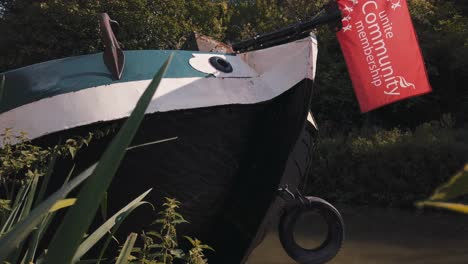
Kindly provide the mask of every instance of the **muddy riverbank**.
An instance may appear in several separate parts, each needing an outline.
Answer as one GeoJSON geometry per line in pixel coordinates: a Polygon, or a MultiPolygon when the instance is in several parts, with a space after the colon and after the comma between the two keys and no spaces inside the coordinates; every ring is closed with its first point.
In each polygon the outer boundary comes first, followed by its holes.
{"type": "MultiPolygon", "coordinates": [[[[414,210],[387,209],[362,207],[358,208],[352,208],[344,206],[339,206],[346,224],[346,241],[341,251],[331,264],[360,264],[369,263],[388,264],[392,263],[431,264],[468,264],[468,216],[439,212],[425,212],[414,210]]],[[[276,233],[272,229],[263,242],[252,254],[249,260],[248,264],[291,264],[296,263],[289,258],[282,248],[276,233]]],[[[322,222],[316,217],[309,217],[301,220],[295,234],[299,243],[304,246],[312,247],[320,242],[324,234],[322,222]]]]}

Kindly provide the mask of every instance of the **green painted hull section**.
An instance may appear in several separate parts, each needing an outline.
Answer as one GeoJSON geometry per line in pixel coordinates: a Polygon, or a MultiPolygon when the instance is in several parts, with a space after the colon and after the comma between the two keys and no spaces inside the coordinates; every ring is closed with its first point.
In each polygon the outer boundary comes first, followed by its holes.
{"type": "Polygon", "coordinates": [[[17,107],[39,100],[57,95],[79,91],[85,89],[109,84],[152,79],[154,75],[173,51],[174,57],[165,78],[178,78],[205,77],[208,75],[192,68],[189,64],[190,59],[194,53],[198,54],[202,52],[184,51],[175,51],[146,50],[142,51],[125,51],[126,60],[122,79],[117,81],[112,80],[111,75],[104,63],[102,53],[60,59],[37,64],[14,70],[3,73],[5,75],[6,81],[3,97],[0,102],[0,114],[17,107]]]}

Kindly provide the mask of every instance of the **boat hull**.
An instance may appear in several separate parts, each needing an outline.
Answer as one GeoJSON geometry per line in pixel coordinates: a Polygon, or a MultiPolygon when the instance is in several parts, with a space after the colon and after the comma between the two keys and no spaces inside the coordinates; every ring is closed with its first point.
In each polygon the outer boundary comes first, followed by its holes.
{"type": "MultiPolygon", "coordinates": [[[[305,124],[309,105],[312,81],[304,80],[276,98],[262,103],[243,105],[231,105],[147,114],[132,145],[139,145],[164,139],[177,137],[177,139],[163,143],[139,147],[128,151],[108,191],[109,211],[114,212],[148,189],[154,188],[146,200],[155,205],[161,205],[165,197],[175,198],[182,203],[180,213],[191,223],[179,225],[178,233],[198,238],[215,249],[215,253],[208,253],[211,263],[243,263],[259,241],[270,217],[274,217],[277,209],[271,206],[276,198],[278,186],[286,181],[294,185],[300,181],[284,173],[291,152],[305,124]]],[[[154,228],[150,226],[156,216],[148,207],[134,212],[119,230],[122,239],[130,232],[137,232],[154,228]]],[[[89,147],[83,148],[76,158],[77,170],[83,169],[98,160],[111,138],[109,137],[91,143],[89,147]]],[[[54,144],[58,139],[91,131],[98,127],[122,123],[123,119],[110,122],[89,125],[49,135],[35,141],[41,144],[54,144]]],[[[66,165],[62,163],[55,176],[55,182],[62,182],[57,177],[63,177],[66,165]]]]}
{"type": "MultiPolygon", "coordinates": [[[[286,168],[292,152],[304,128],[308,113],[317,56],[316,38],[312,37],[265,49],[239,54],[221,54],[181,51],[126,51],[126,66],[120,81],[111,80],[99,54],[69,58],[33,65],[6,73],[5,100],[0,102],[0,129],[11,127],[15,132],[24,131],[38,143],[52,145],[62,138],[79,135],[110,125],[119,125],[128,117],[153,76],[168,56],[173,53],[173,60],[146,110],[145,118],[132,144],[139,147],[128,150],[108,192],[109,212],[114,212],[148,189],[155,188],[146,199],[157,206],[167,197],[176,198],[182,203],[181,212],[190,224],[180,225],[179,233],[199,238],[217,250],[209,255],[211,263],[244,263],[252,250],[261,238],[269,217],[274,216],[277,209],[273,206],[279,183],[298,183],[299,173],[287,173],[286,168]],[[211,63],[213,58],[222,59],[233,67],[233,72],[220,72],[211,63]],[[169,138],[178,139],[159,144],[147,144],[169,138]]],[[[97,161],[111,140],[110,136],[93,142],[81,151],[77,159],[77,170],[83,169],[97,161]]],[[[149,225],[156,217],[140,208],[122,227],[120,233],[124,236],[130,232],[138,232],[149,225]]],[[[58,171],[57,177],[65,175],[67,163],[60,163],[58,171]]],[[[56,177],[53,183],[59,186],[64,181],[56,177]]]]}

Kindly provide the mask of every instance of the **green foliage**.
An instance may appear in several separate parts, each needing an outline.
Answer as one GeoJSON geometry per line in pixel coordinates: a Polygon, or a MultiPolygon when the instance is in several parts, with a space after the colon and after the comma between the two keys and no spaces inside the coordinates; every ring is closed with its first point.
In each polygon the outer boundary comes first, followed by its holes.
{"type": "Polygon", "coordinates": [[[98,259],[98,263],[101,261],[108,246],[111,241],[114,237],[116,233],[120,226],[131,213],[140,206],[146,204],[150,204],[147,202],[143,202],[143,199],[150,193],[151,189],[142,194],[116,213],[106,221],[83,241],[75,252],[73,258],[72,262],[74,263],[79,261],[91,248],[107,234],[107,239],[104,244],[98,259]]]}
{"type": "Polygon", "coordinates": [[[0,199],[0,215],[1,223],[4,223],[5,219],[11,211],[12,210],[10,204],[11,204],[10,200],[2,199],[0,199]]]}
{"type": "MultiPolygon", "coordinates": [[[[22,247],[31,232],[35,231],[38,236],[34,239],[39,239],[47,228],[53,215],[50,214],[50,209],[59,201],[64,198],[73,190],[89,177],[96,166],[91,166],[61,188],[30,211],[23,205],[27,204],[31,204],[32,195],[26,196],[26,192],[30,189],[31,184],[24,188],[20,189],[18,196],[21,199],[16,199],[14,208],[6,222],[3,226],[1,231],[2,235],[0,239],[0,263],[8,259],[13,259],[9,262],[15,263],[18,258],[20,253],[23,252],[22,247]],[[23,217],[17,217],[17,215],[20,210],[25,213],[23,217]]],[[[37,241],[30,246],[29,250],[37,250],[37,241]]],[[[31,181],[31,183],[37,184],[37,181],[31,181]]],[[[19,215],[23,216],[23,212],[19,215]]],[[[27,251],[29,255],[31,251],[27,251]]]]}
{"type": "Polygon", "coordinates": [[[468,163],[462,170],[453,177],[446,183],[438,188],[434,193],[428,200],[435,201],[444,201],[456,198],[463,195],[468,194],[468,163]]]}
{"type": "Polygon", "coordinates": [[[419,207],[433,207],[445,209],[454,211],[466,214],[468,214],[468,205],[459,203],[447,202],[464,195],[468,194],[468,164],[466,164],[463,169],[450,179],[449,181],[437,188],[433,195],[426,200],[421,202],[417,202],[416,205],[419,207]]]}
{"type": "Polygon", "coordinates": [[[285,18],[282,15],[281,9],[275,2],[277,1],[267,0],[260,0],[258,1],[234,1],[231,6],[232,10],[230,21],[230,25],[227,30],[227,35],[230,40],[239,40],[253,37],[258,34],[266,32],[279,27],[287,22],[285,18]]]}
{"type": "Polygon", "coordinates": [[[468,74],[468,19],[461,9],[459,4],[452,1],[430,0],[411,1],[411,8],[419,38],[429,73],[430,78],[434,91],[434,95],[428,96],[430,106],[426,107],[427,112],[431,113],[435,111],[444,112],[451,112],[456,114],[457,119],[467,121],[467,117],[464,110],[468,105],[468,94],[463,84],[466,83],[468,74]]]}
{"type": "Polygon", "coordinates": [[[211,247],[202,243],[200,240],[191,238],[186,236],[185,238],[189,241],[192,246],[188,254],[187,260],[187,264],[208,264],[207,259],[205,259],[204,250],[209,250],[213,251],[215,250],[211,247]]]}
{"type": "Polygon", "coordinates": [[[13,135],[11,129],[6,129],[1,135],[0,162],[0,182],[1,186],[0,191],[0,225],[5,227],[3,232],[6,232],[13,224],[22,218],[18,216],[11,218],[7,228],[6,222],[10,211],[14,208],[18,211],[21,207],[23,211],[28,212],[32,207],[32,202],[37,194],[36,204],[42,199],[46,188],[42,187],[36,194],[37,187],[40,181],[43,186],[47,186],[48,181],[51,171],[48,165],[51,161],[52,157],[60,156],[65,159],[68,156],[74,157],[77,151],[90,143],[93,134],[89,133],[88,138],[76,137],[67,140],[65,144],[60,144],[53,147],[46,148],[35,145],[27,139],[27,135],[23,132],[18,135],[13,135]]]}
{"type": "Polygon", "coordinates": [[[6,129],[0,136],[0,142],[2,147],[0,149],[0,184],[2,188],[0,191],[0,199],[13,200],[13,196],[17,191],[18,188],[30,180],[35,178],[44,176],[48,170],[48,165],[53,155],[55,154],[62,159],[70,157],[74,159],[78,151],[84,147],[88,146],[93,139],[99,139],[106,136],[111,132],[113,128],[102,128],[104,129],[88,132],[86,136],[75,136],[67,139],[65,143],[56,145],[52,147],[45,147],[34,144],[29,141],[25,132],[20,132],[18,135],[14,135],[11,129],[6,129]]]}
{"type": "Polygon", "coordinates": [[[8,200],[12,200],[17,188],[24,185],[26,181],[29,181],[34,178],[39,177],[44,175],[45,165],[51,153],[51,150],[46,150],[40,147],[32,145],[27,139],[25,133],[15,136],[11,135],[11,130],[6,129],[4,133],[0,135],[2,138],[2,147],[0,150],[0,180],[2,183],[4,190],[4,197],[8,200]],[[13,144],[17,142],[19,144],[13,144]]]}
{"type": "Polygon", "coordinates": [[[131,257],[131,253],[133,249],[138,235],[135,233],[131,233],[128,237],[116,261],[116,264],[127,264],[129,260],[131,257]]]}
{"type": "Polygon", "coordinates": [[[380,205],[409,206],[416,200],[420,200],[430,194],[435,187],[450,177],[450,173],[466,162],[466,155],[468,147],[467,129],[457,129],[446,126],[450,119],[445,117],[445,121],[426,123],[418,127],[414,131],[397,129],[388,130],[375,128],[357,130],[347,135],[340,135],[320,137],[314,150],[314,161],[309,178],[309,192],[333,201],[359,204],[380,205]]]}
{"type": "MultiPolygon", "coordinates": [[[[333,29],[323,27],[316,29],[319,45],[318,64],[317,75],[312,103],[312,109],[320,123],[324,123],[335,131],[349,131],[362,126],[401,126],[413,128],[424,122],[439,118],[444,113],[450,112],[461,122],[468,121],[465,112],[468,106],[468,92],[464,88],[467,81],[468,71],[468,19],[466,15],[466,1],[420,0],[409,0],[408,2],[425,60],[434,93],[420,97],[413,98],[390,105],[366,115],[361,115],[352,87],[344,60],[333,29]]],[[[237,40],[276,29],[285,25],[309,18],[315,14],[326,1],[290,0],[292,1],[232,1],[232,18],[225,37],[229,40],[237,40]]]]}
{"type": "Polygon", "coordinates": [[[0,6],[4,7],[4,16],[0,17],[0,30],[2,37],[0,44],[0,71],[51,59],[97,52],[102,50],[100,39],[98,23],[98,14],[102,12],[108,12],[110,17],[118,21],[120,26],[116,31],[117,38],[121,43],[123,48],[128,50],[141,49],[178,49],[191,31],[197,31],[217,37],[223,38],[226,24],[229,19],[227,15],[227,6],[225,1],[198,0],[156,0],[148,1],[144,0],[124,1],[61,1],[49,0],[32,2],[24,0],[11,1],[0,0],[0,6]]]}
{"type": "Polygon", "coordinates": [[[160,211],[161,218],[155,221],[155,223],[160,224],[161,228],[159,232],[159,237],[161,240],[160,249],[161,251],[158,260],[164,263],[172,264],[174,258],[179,258],[183,256],[177,248],[178,244],[177,239],[176,225],[183,223],[187,223],[187,221],[178,213],[176,211],[180,206],[180,202],[174,199],[166,198],[166,202],[162,205],[166,208],[161,213],[160,211]]]}
{"type": "Polygon", "coordinates": [[[103,154],[93,173],[78,194],[76,203],[67,213],[64,219],[60,225],[51,242],[45,260],[51,263],[69,263],[73,260],[74,255],[80,244],[81,240],[89,227],[102,200],[125,154],[126,150],[132,141],[144,117],[145,112],[163,77],[172,59],[172,53],[152,80],[148,87],[138,101],[135,108],[118,133],[103,154]]]}
{"type": "MultiPolygon", "coordinates": [[[[2,176],[7,182],[10,173],[17,174],[25,172],[25,176],[13,194],[14,200],[1,200],[1,215],[5,217],[0,226],[0,263],[31,263],[35,262],[48,263],[76,263],[107,234],[109,234],[97,261],[100,262],[109,242],[121,224],[132,211],[146,202],[141,202],[150,191],[145,192],[119,211],[88,236],[83,239],[109,185],[142,120],[147,107],[168,67],[173,55],[171,55],[150,84],[138,102],[133,112],[118,133],[97,164],[92,166],[77,176],[70,179],[71,174],[66,178],[62,187],[42,202],[42,198],[57,156],[66,153],[73,157],[79,148],[88,144],[92,137],[67,140],[65,144],[44,150],[26,140],[24,133],[17,137],[12,137],[9,129],[3,136],[3,147],[0,156],[3,162],[2,176]],[[59,227],[54,233],[52,240],[47,245],[47,250],[42,253],[38,251],[38,246],[55,215],[55,211],[71,206],[59,227]],[[85,184],[80,190],[76,199],[64,197],[86,180],[85,184]],[[46,175],[40,187],[39,194],[35,193],[39,185],[39,178],[46,175]],[[43,160],[37,156],[43,155],[43,160]],[[31,170],[37,167],[41,170],[31,170]]],[[[125,263],[136,238],[133,234],[129,239],[123,254],[119,258],[119,262],[125,263]]],[[[174,212],[176,217],[170,221],[172,225],[183,220],[182,216],[174,212]]],[[[175,234],[175,229],[167,229],[166,225],[163,230],[168,230],[175,234]]],[[[169,206],[173,211],[177,207],[169,206]]],[[[173,256],[175,251],[170,251],[173,256]]]]}
{"type": "Polygon", "coordinates": [[[204,250],[213,250],[210,246],[202,244],[200,240],[191,238],[186,236],[185,237],[190,243],[192,247],[187,254],[181,249],[180,250],[177,235],[177,227],[179,224],[188,223],[177,211],[180,206],[180,202],[175,199],[167,198],[163,204],[164,210],[158,213],[160,217],[153,223],[160,226],[159,231],[143,232],[140,236],[142,240],[142,246],[133,248],[134,256],[129,256],[130,263],[139,264],[139,263],[156,264],[172,264],[176,260],[181,260],[188,264],[207,264],[208,262],[204,255],[204,250]]]}
{"type": "Polygon", "coordinates": [[[184,255],[183,251],[178,248],[177,233],[176,228],[179,224],[187,222],[177,211],[181,203],[174,199],[166,198],[166,202],[163,204],[164,210],[159,213],[160,217],[154,223],[160,225],[160,230],[157,232],[153,231],[140,234],[143,241],[143,246],[140,248],[135,248],[133,251],[139,255],[132,263],[150,263],[155,264],[157,263],[172,264],[175,259],[182,259],[184,255]]]}
{"type": "MultiPolygon", "coordinates": [[[[6,129],[1,135],[0,161],[0,181],[2,185],[0,192],[1,205],[0,212],[0,237],[6,243],[15,245],[18,243],[6,242],[10,239],[19,243],[15,253],[10,257],[11,261],[17,259],[23,245],[22,238],[33,232],[25,259],[29,260],[33,258],[39,241],[42,235],[55,211],[65,208],[73,204],[74,199],[61,200],[73,187],[66,190],[61,190],[61,194],[38,207],[43,199],[55,161],[58,156],[62,158],[74,157],[77,151],[92,140],[93,134],[89,133],[86,138],[77,136],[67,140],[65,144],[60,144],[53,147],[41,147],[34,144],[27,139],[26,132],[13,136],[12,129],[6,129]],[[31,220],[29,225],[24,222],[28,215],[34,215],[38,217],[31,220]],[[15,229],[23,233],[15,235],[15,229]],[[41,208],[40,212],[30,210],[41,208]],[[22,222],[22,227],[18,228],[22,222]],[[40,227],[35,227],[38,223],[40,227]]],[[[7,256],[0,256],[1,259],[7,256]]]]}
{"type": "MultiPolygon", "coordinates": [[[[97,21],[97,13],[108,12],[112,18],[120,22],[116,34],[124,49],[178,49],[193,30],[226,42],[234,42],[310,18],[320,10],[327,1],[290,0],[286,1],[268,0],[197,0],[75,1],[64,1],[46,0],[37,2],[0,0],[3,14],[0,18],[0,71],[56,58],[97,52],[102,50],[97,21]]],[[[424,0],[408,0],[409,7],[423,53],[434,93],[396,103],[365,115],[360,114],[344,60],[333,29],[321,27],[316,30],[319,42],[318,71],[312,108],[321,124],[325,122],[336,130],[348,131],[364,125],[413,127],[430,120],[437,119],[444,113],[451,112],[460,122],[468,120],[464,112],[468,105],[468,94],[463,84],[468,83],[468,22],[466,1],[424,0]]]]}

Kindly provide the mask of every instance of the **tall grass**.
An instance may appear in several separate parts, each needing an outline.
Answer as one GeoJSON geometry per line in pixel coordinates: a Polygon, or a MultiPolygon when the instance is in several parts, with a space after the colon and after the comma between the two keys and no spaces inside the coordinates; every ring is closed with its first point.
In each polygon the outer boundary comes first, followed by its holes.
{"type": "MultiPolygon", "coordinates": [[[[16,193],[16,198],[7,206],[2,202],[3,210],[7,212],[1,228],[0,239],[0,263],[75,263],[106,234],[115,232],[118,227],[125,217],[122,217],[144,203],[142,201],[149,191],[145,192],[109,219],[83,241],[85,235],[97,211],[126,151],[143,119],[145,111],[153,96],[172,59],[172,54],[158,72],[139,100],[134,110],[122,127],[98,162],[71,179],[67,177],[62,187],[43,201],[46,186],[58,154],[56,150],[47,161],[49,166],[45,172],[29,169],[30,163],[25,165],[29,177],[25,179],[9,179],[13,181],[26,181],[26,184],[18,184],[13,186],[19,190],[11,190],[11,193],[16,193]],[[69,208],[59,227],[53,235],[46,252],[37,252],[37,246],[48,227],[56,211],[64,208],[69,208]],[[85,182],[80,189],[76,198],[65,199],[70,192],[85,182]],[[44,177],[40,182],[39,177],[44,177]],[[43,183],[39,187],[39,182],[43,183]]],[[[30,155],[27,158],[38,158],[30,155]]],[[[13,162],[10,166],[18,166],[13,162]]],[[[76,152],[71,149],[72,155],[76,152]]],[[[13,194],[8,196],[13,199],[13,194]]],[[[125,263],[126,259],[119,262],[125,263]]]]}
{"type": "Polygon", "coordinates": [[[444,209],[453,211],[465,214],[468,214],[468,204],[459,202],[453,200],[468,195],[468,162],[461,171],[456,174],[448,181],[436,189],[434,192],[427,200],[415,203],[417,207],[432,207],[444,209]]]}

